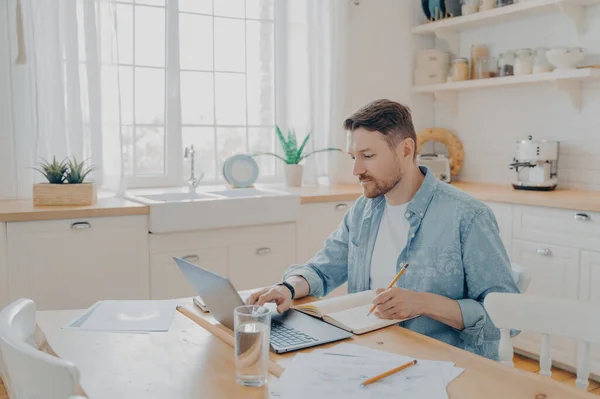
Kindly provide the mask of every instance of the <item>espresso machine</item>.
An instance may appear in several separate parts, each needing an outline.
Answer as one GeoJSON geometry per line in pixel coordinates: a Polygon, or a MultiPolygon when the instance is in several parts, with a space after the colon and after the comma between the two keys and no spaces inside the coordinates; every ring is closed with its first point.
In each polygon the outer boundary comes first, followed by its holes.
{"type": "Polygon", "coordinates": [[[531,135],[526,139],[517,141],[517,154],[513,161],[509,166],[510,169],[515,169],[517,176],[517,180],[512,182],[513,189],[541,191],[550,191],[555,189],[557,185],[558,142],[549,140],[533,140],[531,135]]]}

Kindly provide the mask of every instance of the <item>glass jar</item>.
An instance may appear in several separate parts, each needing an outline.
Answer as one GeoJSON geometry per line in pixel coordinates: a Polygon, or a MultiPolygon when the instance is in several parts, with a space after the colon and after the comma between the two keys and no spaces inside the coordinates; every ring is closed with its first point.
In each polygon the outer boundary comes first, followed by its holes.
{"type": "Polygon", "coordinates": [[[509,5],[514,4],[514,0],[497,0],[497,7],[501,7],[509,5]]]}
{"type": "Polygon", "coordinates": [[[470,73],[471,79],[474,79],[475,75],[475,69],[477,65],[478,60],[483,59],[488,59],[488,49],[486,45],[472,45],[470,49],[471,62],[470,73]]]}
{"type": "Polygon", "coordinates": [[[503,77],[508,76],[514,76],[514,68],[515,56],[512,51],[507,51],[499,55],[498,65],[499,67],[499,76],[503,77]]]}
{"type": "Polygon", "coordinates": [[[477,13],[479,9],[480,1],[481,0],[461,0],[462,4],[461,12],[463,16],[466,15],[477,13]]]}
{"type": "Polygon", "coordinates": [[[533,53],[531,49],[524,48],[526,49],[519,49],[515,51],[516,56],[514,66],[514,75],[518,76],[523,75],[528,75],[532,74],[533,62],[533,53]]]}
{"type": "Polygon", "coordinates": [[[539,73],[544,73],[551,72],[553,69],[546,56],[547,49],[543,48],[540,48],[536,50],[535,56],[533,62],[532,73],[536,74],[539,73]]]}
{"type": "Polygon", "coordinates": [[[451,73],[453,82],[459,81],[463,81],[468,80],[469,76],[468,58],[457,57],[459,58],[454,58],[451,62],[451,73]]]}
{"type": "Polygon", "coordinates": [[[445,0],[445,7],[447,14],[451,17],[456,17],[461,16],[462,7],[462,3],[461,0],[445,0]]]}
{"type": "Polygon", "coordinates": [[[497,0],[481,0],[481,4],[479,6],[479,10],[480,12],[489,10],[493,9],[497,7],[497,0]]]}

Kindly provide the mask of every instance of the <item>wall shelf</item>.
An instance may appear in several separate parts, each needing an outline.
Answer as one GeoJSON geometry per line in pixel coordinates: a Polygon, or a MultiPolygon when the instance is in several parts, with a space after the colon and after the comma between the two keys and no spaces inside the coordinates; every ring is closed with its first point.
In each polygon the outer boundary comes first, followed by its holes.
{"type": "Polygon", "coordinates": [[[528,75],[518,76],[498,77],[494,78],[445,83],[441,84],[422,86],[413,86],[412,92],[416,94],[433,94],[436,99],[448,103],[453,113],[458,113],[457,100],[457,96],[460,91],[465,91],[498,87],[515,86],[539,83],[548,83],[555,84],[558,89],[566,93],[570,98],[575,109],[580,110],[581,106],[581,98],[580,87],[581,81],[592,79],[600,79],[600,69],[586,68],[575,69],[528,75]]]}
{"type": "Polygon", "coordinates": [[[412,34],[417,35],[435,36],[440,39],[447,41],[453,51],[458,53],[458,45],[460,32],[468,29],[538,16],[556,12],[561,12],[571,20],[578,34],[583,34],[584,28],[584,6],[600,5],[600,0],[529,0],[511,5],[477,13],[423,24],[412,28],[412,34]]]}

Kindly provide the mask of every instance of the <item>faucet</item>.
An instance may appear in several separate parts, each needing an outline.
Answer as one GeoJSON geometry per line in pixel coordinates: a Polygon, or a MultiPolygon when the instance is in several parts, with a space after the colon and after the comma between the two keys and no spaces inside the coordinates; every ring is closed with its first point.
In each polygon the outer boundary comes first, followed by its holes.
{"type": "Polygon", "coordinates": [[[196,178],[195,173],[195,153],[194,146],[192,145],[189,147],[185,147],[184,155],[184,159],[191,159],[191,169],[190,178],[188,179],[189,193],[194,194],[198,185],[204,176],[204,173],[201,174],[199,178],[196,178]]]}

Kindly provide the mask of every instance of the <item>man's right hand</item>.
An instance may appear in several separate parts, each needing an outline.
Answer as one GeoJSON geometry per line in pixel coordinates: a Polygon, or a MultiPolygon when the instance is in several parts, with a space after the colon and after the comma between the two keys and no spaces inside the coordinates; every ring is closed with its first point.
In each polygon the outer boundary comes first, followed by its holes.
{"type": "Polygon", "coordinates": [[[275,285],[270,287],[264,288],[251,294],[245,302],[249,305],[256,305],[263,306],[266,302],[277,303],[277,312],[282,313],[290,308],[292,300],[292,296],[291,292],[287,287],[280,285],[275,285]]]}

